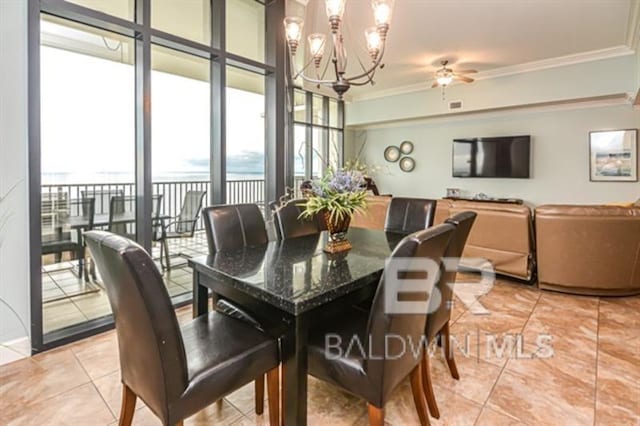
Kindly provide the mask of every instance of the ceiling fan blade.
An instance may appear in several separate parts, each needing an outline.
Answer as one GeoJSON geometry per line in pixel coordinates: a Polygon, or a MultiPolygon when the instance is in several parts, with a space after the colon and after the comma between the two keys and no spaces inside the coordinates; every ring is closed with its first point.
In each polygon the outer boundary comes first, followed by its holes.
{"type": "Polygon", "coordinates": [[[472,78],[460,75],[456,75],[453,77],[455,81],[456,80],[462,81],[468,83],[470,83],[474,81],[472,78]]]}
{"type": "Polygon", "coordinates": [[[439,85],[439,84],[437,81],[433,83],[431,87],[432,88],[438,87],[439,85]]]}
{"type": "Polygon", "coordinates": [[[473,69],[469,69],[467,70],[459,70],[455,71],[455,73],[460,74],[466,74],[477,73],[478,71],[473,69]]]}

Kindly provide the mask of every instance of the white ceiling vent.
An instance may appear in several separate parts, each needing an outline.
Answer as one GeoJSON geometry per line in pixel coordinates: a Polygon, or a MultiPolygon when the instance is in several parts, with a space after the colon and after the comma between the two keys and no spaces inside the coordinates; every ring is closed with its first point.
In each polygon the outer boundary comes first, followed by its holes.
{"type": "Polygon", "coordinates": [[[460,110],[463,109],[463,103],[461,100],[458,100],[454,101],[450,101],[448,106],[450,111],[460,110]]]}

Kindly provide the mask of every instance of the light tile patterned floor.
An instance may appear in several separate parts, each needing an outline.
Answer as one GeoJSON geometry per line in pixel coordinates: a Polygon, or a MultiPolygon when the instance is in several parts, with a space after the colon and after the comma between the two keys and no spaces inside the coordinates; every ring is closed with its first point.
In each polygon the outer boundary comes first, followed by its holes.
{"type": "MultiPolygon", "coordinates": [[[[106,295],[98,280],[87,283],[78,277],[76,262],[66,261],[58,263],[43,266],[43,279],[42,283],[43,295],[43,328],[46,333],[108,315],[112,312],[106,295]]],[[[209,253],[204,232],[197,232],[193,238],[175,239],[169,240],[169,254],[174,255],[179,255],[171,258],[172,269],[163,274],[170,296],[191,292],[192,288],[191,282],[192,278],[191,270],[187,265],[187,256],[197,256],[209,253]]],[[[153,259],[159,259],[160,253],[159,245],[155,244],[153,248],[153,259]]]]}
{"type": "MultiPolygon", "coordinates": [[[[491,311],[489,315],[474,315],[458,300],[454,306],[453,334],[459,344],[456,354],[461,380],[452,379],[438,351],[433,354],[432,371],[441,419],[431,419],[432,424],[486,425],[539,424],[588,425],[639,425],[640,419],[640,297],[616,298],[583,297],[540,291],[525,285],[499,280],[490,292],[479,301],[491,311]],[[554,355],[549,359],[529,357],[538,349],[535,338],[550,334],[554,355]],[[498,356],[500,349],[513,342],[513,350],[498,356]]],[[[120,404],[119,368],[116,335],[112,331],[37,356],[0,367],[0,424],[19,425],[107,425],[116,423],[120,404]]],[[[323,382],[309,378],[309,424],[314,425],[367,425],[364,402],[323,382]]],[[[222,424],[245,425],[268,424],[267,415],[257,416],[253,413],[253,390],[250,384],[187,420],[186,424],[222,424]]],[[[391,425],[418,425],[409,384],[404,382],[394,393],[386,408],[387,423],[391,425]]],[[[158,425],[158,420],[141,404],[134,415],[134,425],[158,425]]],[[[180,322],[190,321],[192,311],[187,307],[177,311],[180,322]]]]}

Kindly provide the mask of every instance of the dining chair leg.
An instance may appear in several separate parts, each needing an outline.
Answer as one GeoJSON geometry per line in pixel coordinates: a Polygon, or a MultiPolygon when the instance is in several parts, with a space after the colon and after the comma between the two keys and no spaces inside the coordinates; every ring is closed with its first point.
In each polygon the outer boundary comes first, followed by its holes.
{"type": "Polygon", "coordinates": [[[264,375],[255,380],[255,414],[259,415],[263,414],[264,408],[264,375]]]}
{"type": "Polygon", "coordinates": [[[269,418],[269,422],[270,426],[278,426],[280,413],[280,378],[279,367],[277,367],[267,372],[267,386],[268,396],[269,418]]]}
{"type": "Polygon", "coordinates": [[[120,416],[119,421],[119,426],[131,426],[133,417],[135,411],[136,399],[137,398],[134,392],[127,386],[123,384],[122,401],[120,416]]]}
{"type": "Polygon", "coordinates": [[[455,361],[452,346],[451,348],[450,330],[450,326],[448,321],[442,328],[443,349],[445,353],[445,359],[451,374],[454,379],[459,380],[460,377],[458,371],[455,361]]]}
{"type": "Polygon", "coordinates": [[[410,379],[413,397],[415,406],[422,426],[426,426],[430,425],[429,415],[425,401],[424,397],[421,374],[421,366],[419,362],[410,375],[410,379]]]}
{"type": "Polygon", "coordinates": [[[432,385],[432,382],[430,372],[430,359],[428,348],[425,348],[423,355],[421,371],[422,373],[422,385],[424,393],[431,416],[439,420],[440,415],[432,385]]]}
{"type": "Polygon", "coordinates": [[[368,406],[368,417],[370,426],[384,426],[384,408],[379,408],[369,403],[368,406]]]}

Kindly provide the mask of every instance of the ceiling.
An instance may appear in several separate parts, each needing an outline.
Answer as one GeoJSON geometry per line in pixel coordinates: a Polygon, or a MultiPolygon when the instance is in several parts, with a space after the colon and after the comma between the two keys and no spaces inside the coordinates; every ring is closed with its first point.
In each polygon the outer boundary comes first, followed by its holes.
{"type": "MultiPolygon", "coordinates": [[[[629,16],[638,12],[637,0],[396,0],[385,58],[385,68],[377,73],[375,87],[352,88],[350,94],[353,98],[373,96],[405,87],[429,82],[442,59],[447,59],[457,68],[473,68],[482,72],[526,63],[605,49],[620,48],[628,44],[628,28],[632,21],[629,16]]],[[[374,24],[369,0],[347,0],[344,22],[347,42],[357,38],[359,55],[362,60],[367,58],[364,48],[364,29],[374,24]]],[[[327,32],[327,22],[323,0],[308,0],[305,33],[327,32]]],[[[355,73],[360,67],[357,60],[352,59],[348,68],[355,73]]],[[[353,43],[347,52],[353,57],[353,43]]]]}

